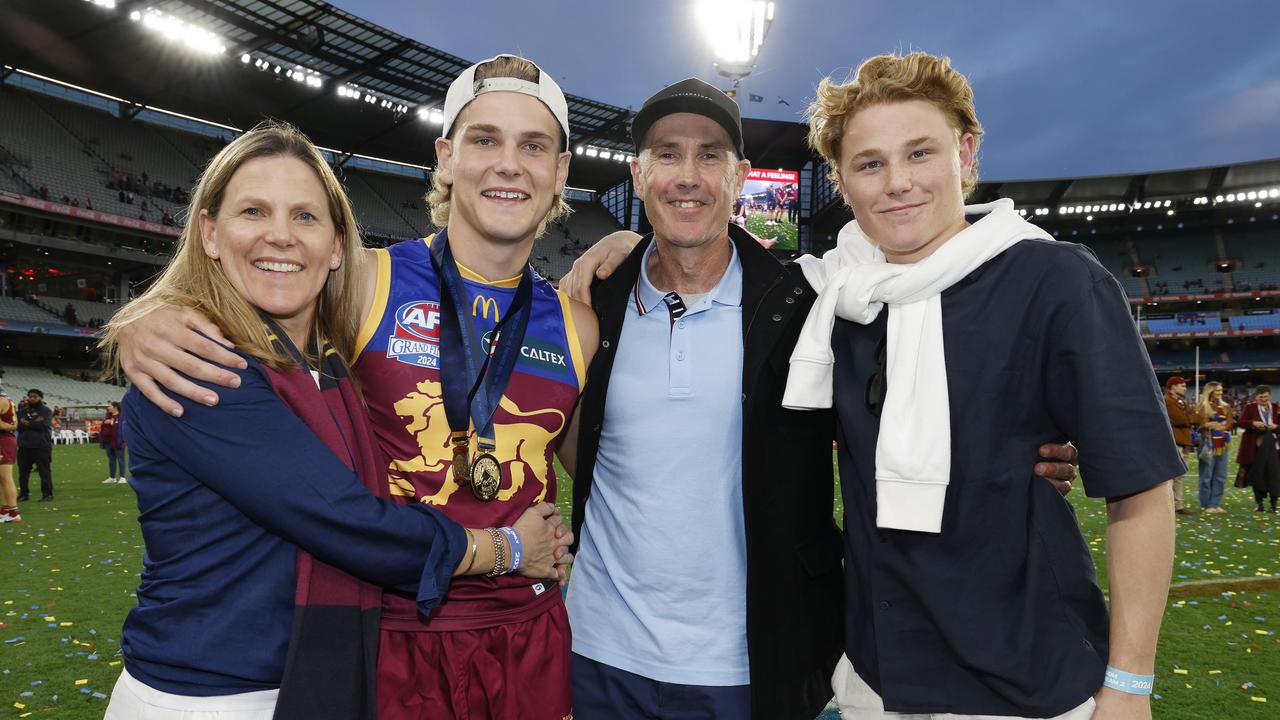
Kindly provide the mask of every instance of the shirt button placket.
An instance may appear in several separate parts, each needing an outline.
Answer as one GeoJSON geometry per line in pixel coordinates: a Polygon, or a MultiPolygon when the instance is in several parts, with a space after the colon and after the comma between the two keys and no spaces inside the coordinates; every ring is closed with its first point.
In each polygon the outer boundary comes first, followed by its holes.
{"type": "Polygon", "coordinates": [[[688,332],[685,328],[685,322],[682,318],[671,329],[671,339],[669,361],[669,376],[670,380],[669,393],[670,397],[684,397],[690,395],[691,373],[690,369],[691,363],[688,357],[688,332]]]}

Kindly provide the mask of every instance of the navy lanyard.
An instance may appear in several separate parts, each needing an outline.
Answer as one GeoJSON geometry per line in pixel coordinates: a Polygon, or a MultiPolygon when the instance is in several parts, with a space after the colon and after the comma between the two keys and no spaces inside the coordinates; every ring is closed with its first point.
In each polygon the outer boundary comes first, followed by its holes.
{"type": "Polygon", "coordinates": [[[532,273],[526,264],[511,305],[490,334],[487,344],[479,338],[473,315],[467,311],[466,292],[463,279],[448,244],[447,230],[442,229],[431,243],[430,256],[441,285],[440,373],[445,411],[452,438],[466,437],[470,424],[475,426],[480,453],[492,451],[496,446],[493,417],[514,370],[531,315],[532,273]]]}

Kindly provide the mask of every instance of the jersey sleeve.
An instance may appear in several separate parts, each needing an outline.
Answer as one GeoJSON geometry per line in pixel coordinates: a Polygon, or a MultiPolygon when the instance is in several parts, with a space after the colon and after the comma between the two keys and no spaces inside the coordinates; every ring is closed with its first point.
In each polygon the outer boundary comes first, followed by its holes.
{"type": "Polygon", "coordinates": [[[134,391],[126,397],[130,442],[136,446],[146,445],[151,454],[166,457],[263,528],[295,544],[321,560],[365,580],[414,594],[421,612],[427,613],[441,601],[466,545],[464,529],[437,511],[420,504],[403,505],[375,496],[275,394],[261,366],[252,359],[247,370],[228,369],[240,375],[241,387],[229,390],[193,380],[220,393],[220,404],[211,408],[174,396],[183,408],[182,418],[171,417],[134,391]]]}

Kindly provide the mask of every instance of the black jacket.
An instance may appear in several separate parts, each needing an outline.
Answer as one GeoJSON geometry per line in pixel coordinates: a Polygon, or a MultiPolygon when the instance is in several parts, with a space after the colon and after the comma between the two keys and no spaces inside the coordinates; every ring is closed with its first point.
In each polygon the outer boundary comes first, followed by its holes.
{"type": "MultiPolygon", "coordinates": [[[[832,517],[834,414],[830,411],[790,411],[781,407],[791,352],[815,295],[797,266],[782,264],[737,226],[730,225],[730,238],[736,244],[743,271],[742,315],[744,336],[742,474],[747,556],[747,631],[753,720],[812,720],[831,698],[830,676],[843,649],[841,539],[832,517]]],[[[597,284],[592,294],[600,328],[600,341],[580,403],[577,475],[574,479],[572,523],[575,537],[579,537],[591,488],[610,375],[630,295],[639,275],[642,257],[653,236],[647,236],[611,277],[597,284]]]]}

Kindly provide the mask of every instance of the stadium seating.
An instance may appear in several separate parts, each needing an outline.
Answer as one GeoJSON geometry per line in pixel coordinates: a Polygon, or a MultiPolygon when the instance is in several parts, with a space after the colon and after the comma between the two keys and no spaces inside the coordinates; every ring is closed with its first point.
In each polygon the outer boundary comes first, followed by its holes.
{"type": "Polygon", "coordinates": [[[531,261],[540,274],[556,281],[569,271],[573,263],[583,250],[603,237],[619,229],[617,221],[603,206],[595,203],[574,203],[570,204],[574,211],[568,218],[549,226],[546,233],[536,241],[531,256],[531,261]]]}
{"type": "Polygon", "coordinates": [[[70,304],[75,308],[77,324],[88,327],[97,327],[105,324],[120,307],[120,305],[74,299],[41,296],[40,300],[47,307],[59,310],[70,304]]]}
{"type": "Polygon", "coordinates": [[[21,299],[4,296],[0,296],[0,320],[46,324],[64,324],[62,319],[21,299]]]}
{"type": "Polygon", "coordinates": [[[1146,331],[1152,333],[1187,333],[1221,331],[1223,328],[1221,319],[1218,313],[1214,312],[1196,313],[1197,318],[1173,318],[1149,319],[1144,321],[1146,331]],[[1203,323],[1198,321],[1203,318],[1203,323]]]}
{"type": "Polygon", "coordinates": [[[1132,276],[1127,269],[1132,266],[1133,262],[1123,240],[1116,238],[1092,238],[1085,243],[1095,254],[1100,262],[1121,284],[1126,294],[1131,297],[1142,297],[1148,294],[1142,284],[1142,280],[1132,276]]]}
{"type": "Polygon", "coordinates": [[[1238,290],[1280,289],[1280,264],[1274,261],[1280,248],[1280,234],[1273,231],[1234,232],[1223,237],[1230,258],[1239,261],[1239,268],[1232,275],[1238,290]],[[1272,263],[1268,264],[1267,259],[1273,259],[1272,263]]]}
{"type": "MultiPolygon", "coordinates": [[[[174,148],[166,139],[156,134],[147,124],[120,119],[99,111],[78,106],[74,104],[33,96],[35,102],[115,172],[129,174],[137,178],[146,172],[148,185],[158,182],[170,187],[177,187],[190,190],[200,170],[174,148]]],[[[173,215],[185,205],[154,195],[146,197],[149,203],[163,203],[162,207],[173,215]]],[[[141,193],[132,204],[140,206],[143,197],[141,193]]]]}
{"type": "MultiPolygon", "coordinates": [[[[93,150],[60,124],[28,95],[16,92],[5,92],[0,107],[0,144],[17,158],[16,170],[25,194],[36,195],[41,187],[47,188],[50,200],[61,201],[64,196],[83,207],[91,206],[95,210],[132,218],[144,215],[148,220],[159,221],[160,212],[143,213],[139,202],[128,204],[119,202],[117,191],[107,189],[112,170],[93,150]]],[[[75,108],[79,112],[94,112],[86,109],[75,108]]],[[[62,103],[56,103],[60,107],[75,107],[62,103]]]]}
{"type": "Polygon", "coordinates": [[[1163,284],[1168,290],[1168,294],[1196,294],[1221,291],[1223,278],[1212,270],[1211,265],[1218,255],[1214,238],[1208,235],[1174,235],[1170,236],[1151,236],[1134,241],[1141,262],[1154,268],[1154,274],[1147,279],[1150,285],[1163,284]]]}
{"type": "Polygon", "coordinates": [[[1230,330],[1249,330],[1280,329],[1280,314],[1272,314],[1250,315],[1244,315],[1234,316],[1227,318],[1228,323],[1230,330]]]}
{"type": "MultiPolygon", "coordinates": [[[[404,228],[398,232],[405,237],[422,237],[432,233],[432,226],[429,220],[429,212],[424,199],[429,186],[425,180],[372,172],[347,172],[348,185],[363,183],[377,196],[379,202],[374,205],[379,215],[385,217],[388,227],[404,228]],[[383,207],[390,210],[389,214],[382,211],[383,207]]],[[[363,206],[357,206],[356,211],[368,227],[375,227],[370,211],[363,206]]]]}
{"type": "MultiPolygon", "coordinates": [[[[154,194],[133,193],[133,203],[120,201],[120,190],[107,188],[109,183],[125,174],[139,180],[145,171],[149,188],[156,183],[191,191],[198,174],[211,157],[225,144],[222,140],[138,121],[118,118],[100,110],[24,92],[5,91],[0,106],[0,158],[12,157],[12,162],[0,163],[0,189],[38,197],[41,186],[47,189],[49,200],[60,201],[65,197],[80,206],[124,217],[160,222],[166,216],[180,226],[186,205],[154,194]]],[[[425,181],[367,171],[349,171],[345,182],[361,227],[385,238],[421,237],[431,231],[424,200],[425,181]],[[417,204],[417,208],[404,208],[405,203],[417,204]]]]}
{"type": "Polygon", "coordinates": [[[120,401],[127,388],[104,383],[76,380],[58,375],[47,369],[24,367],[6,367],[3,377],[3,382],[10,397],[17,397],[29,389],[38,387],[45,395],[45,403],[51,406],[101,405],[111,401],[120,401]]]}
{"type": "Polygon", "coordinates": [[[366,182],[362,174],[347,173],[345,185],[362,230],[384,237],[404,238],[413,237],[419,233],[382,197],[366,182]]]}

